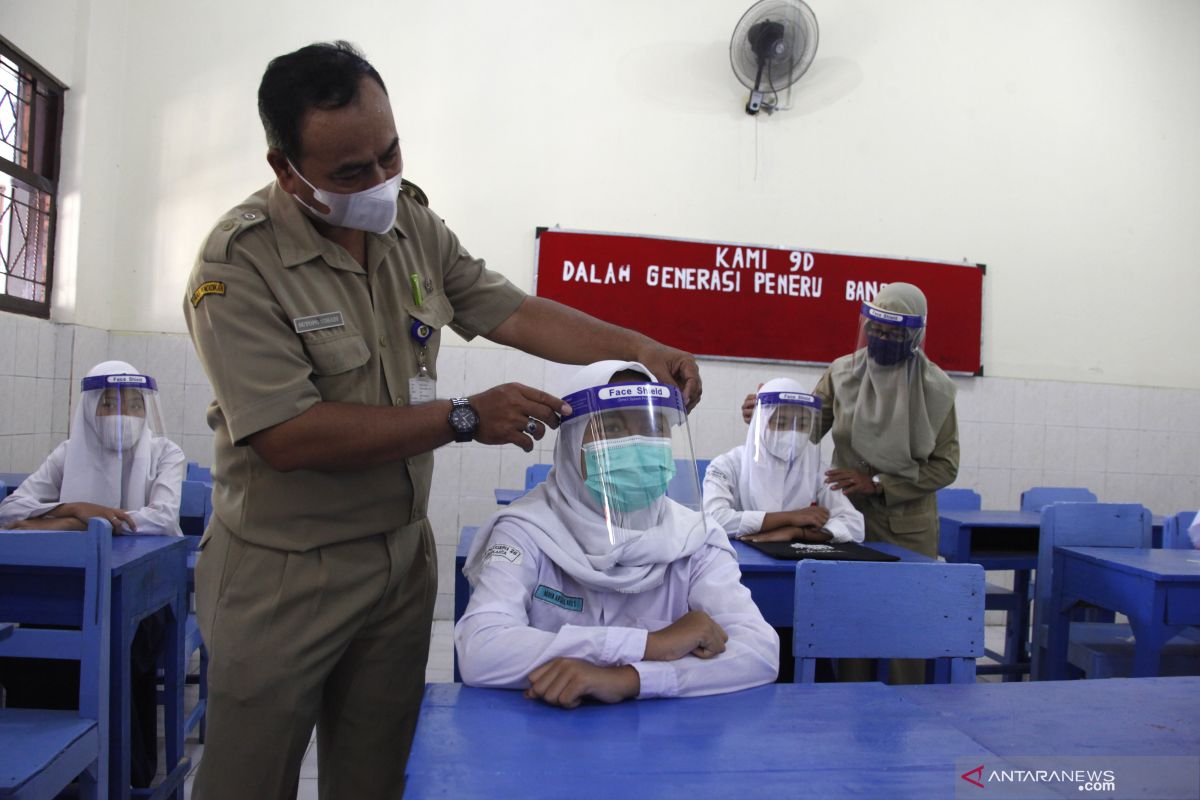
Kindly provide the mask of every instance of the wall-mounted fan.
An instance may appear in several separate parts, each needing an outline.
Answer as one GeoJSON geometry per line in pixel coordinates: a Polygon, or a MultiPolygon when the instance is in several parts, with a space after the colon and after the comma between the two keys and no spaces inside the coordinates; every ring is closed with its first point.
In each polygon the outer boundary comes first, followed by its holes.
{"type": "Polygon", "coordinates": [[[760,0],[748,9],[735,27],[730,44],[731,65],[740,82],[752,91],[745,109],[751,116],[762,110],[772,113],[778,106],[778,92],[796,82],[806,71],[815,57],[819,35],[815,13],[801,0],[760,0]]]}

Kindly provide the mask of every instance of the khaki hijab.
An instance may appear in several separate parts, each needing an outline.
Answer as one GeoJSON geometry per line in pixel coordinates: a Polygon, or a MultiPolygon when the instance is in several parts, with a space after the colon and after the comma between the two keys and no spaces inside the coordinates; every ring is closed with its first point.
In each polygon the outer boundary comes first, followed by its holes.
{"type": "MultiPolygon", "coordinates": [[[[841,357],[831,367],[831,378],[840,409],[834,420],[834,428],[843,434],[848,432],[853,450],[879,473],[902,476],[912,481],[918,477],[919,464],[933,452],[937,435],[953,406],[956,388],[945,372],[927,358],[922,348],[904,363],[894,366],[881,366],[862,353],[841,357]]],[[[927,299],[917,287],[906,283],[892,283],[877,293],[873,305],[886,311],[927,316],[927,299]]]]}

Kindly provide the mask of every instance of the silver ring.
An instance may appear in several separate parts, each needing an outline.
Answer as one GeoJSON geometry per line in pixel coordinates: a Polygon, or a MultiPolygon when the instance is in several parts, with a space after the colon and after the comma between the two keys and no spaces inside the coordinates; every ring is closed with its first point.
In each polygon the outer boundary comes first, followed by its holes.
{"type": "Polygon", "coordinates": [[[528,423],[525,427],[525,431],[531,435],[536,433],[537,431],[538,422],[534,419],[530,418],[528,423]]]}

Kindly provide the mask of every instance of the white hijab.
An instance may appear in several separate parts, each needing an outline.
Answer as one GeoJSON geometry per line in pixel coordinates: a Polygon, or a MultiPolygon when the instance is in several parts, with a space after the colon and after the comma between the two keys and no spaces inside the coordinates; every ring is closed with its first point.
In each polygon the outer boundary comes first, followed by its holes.
{"type": "MultiPolygon", "coordinates": [[[[834,429],[848,432],[853,450],[878,472],[916,480],[921,464],[934,450],[937,436],[954,403],[956,388],[951,379],[920,349],[902,365],[880,366],[864,354],[846,356],[838,359],[830,368],[839,409],[834,420],[834,429]]],[[[911,315],[927,316],[927,300],[917,287],[907,283],[894,283],[877,292],[873,305],[884,310],[911,315]]]]}
{"type": "MultiPolygon", "coordinates": [[[[73,417],[67,448],[59,500],[63,502],[88,502],[124,510],[138,510],[148,505],[152,482],[150,472],[153,457],[150,424],[144,426],[139,439],[128,451],[118,452],[104,446],[96,425],[96,412],[102,393],[98,391],[82,392],[73,417]]],[[[127,362],[108,361],[97,365],[87,373],[87,377],[140,373],[127,362]]]]}
{"type": "MultiPolygon", "coordinates": [[[[567,421],[558,432],[552,469],[542,484],[486,521],[475,537],[462,573],[474,584],[478,577],[495,526],[502,522],[519,526],[534,542],[540,551],[579,583],[595,589],[627,593],[645,592],[662,584],[669,563],[691,556],[708,543],[732,551],[726,534],[717,525],[709,526],[702,514],[663,497],[644,510],[621,516],[627,527],[610,526],[586,488],[580,465],[580,454],[587,423],[586,417],[567,421]]],[[[630,369],[655,378],[640,362],[601,361],[582,368],[572,378],[560,396],[609,383],[615,373],[630,369]]]]}
{"type": "MultiPolygon", "coordinates": [[[[738,491],[741,510],[772,512],[808,507],[817,497],[823,480],[819,445],[810,441],[799,449],[790,464],[769,452],[762,440],[770,417],[779,406],[759,406],[755,408],[741,456],[741,467],[738,479],[738,491]],[[759,419],[759,414],[766,414],[765,418],[759,419]]],[[[767,382],[759,389],[759,393],[795,392],[805,393],[798,382],[785,378],[778,378],[767,382]]]]}

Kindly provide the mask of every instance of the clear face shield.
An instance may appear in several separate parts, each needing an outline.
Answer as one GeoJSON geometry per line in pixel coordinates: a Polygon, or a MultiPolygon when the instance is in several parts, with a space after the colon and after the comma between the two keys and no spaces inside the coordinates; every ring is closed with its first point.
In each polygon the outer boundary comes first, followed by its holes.
{"type": "Polygon", "coordinates": [[[859,332],[855,350],[854,363],[855,368],[866,362],[870,368],[895,368],[911,363],[915,354],[924,348],[925,316],[887,311],[864,302],[861,307],[859,332]]]}
{"type": "Polygon", "coordinates": [[[766,463],[773,460],[789,464],[798,459],[805,450],[817,443],[821,410],[821,399],[812,395],[798,392],[760,392],[756,397],[756,403],[751,422],[755,442],[753,458],[756,463],[766,463]]]}
{"type": "Polygon", "coordinates": [[[646,529],[656,522],[665,497],[699,513],[701,498],[684,401],[676,388],[656,382],[608,384],[576,392],[565,397],[574,413],[564,418],[559,434],[578,447],[579,469],[587,495],[606,517],[609,526],[632,530],[646,529]]]}
{"type": "Polygon", "coordinates": [[[150,376],[131,374],[112,374],[83,378],[81,385],[81,405],[84,419],[94,434],[93,442],[102,456],[119,460],[132,458],[137,449],[153,437],[164,435],[155,382],[150,376]]]}

